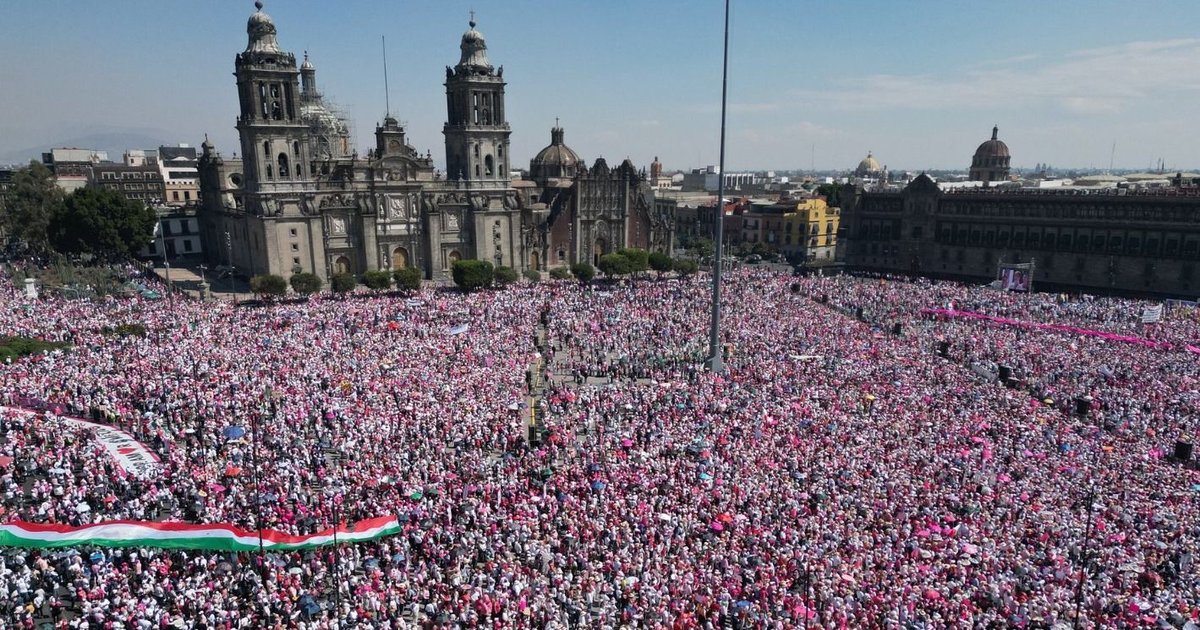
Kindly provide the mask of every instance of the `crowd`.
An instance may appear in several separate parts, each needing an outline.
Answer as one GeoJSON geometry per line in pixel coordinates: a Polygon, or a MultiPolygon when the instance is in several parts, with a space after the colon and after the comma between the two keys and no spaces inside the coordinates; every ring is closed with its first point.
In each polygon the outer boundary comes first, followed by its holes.
{"type": "Polygon", "coordinates": [[[1200,535],[1200,475],[1169,458],[1176,438],[1196,434],[1198,354],[926,313],[945,306],[1029,321],[1063,323],[1184,343],[1200,341],[1191,311],[1170,311],[1158,325],[1139,324],[1144,302],[1011,294],[954,284],[854,278],[796,278],[750,269],[727,277],[722,343],[726,372],[707,372],[708,286],[701,280],[637,280],[618,285],[547,283],[470,294],[428,290],[409,297],[358,295],[252,307],[193,301],[27,299],[5,284],[0,332],[69,342],[72,347],[0,366],[0,519],[76,525],[121,519],[229,524],[303,534],[368,517],[397,514],[404,531],[379,540],[301,552],[229,553],[133,548],[9,549],[0,550],[0,626],[19,628],[308,628],[494,627],[847,628],[1054,627],[1080,618],[1082,627],[1177,627],[1200,622],[1200,579],[1192,566],[1200,535]],[[89,428],[63,419],[88,416],[126,431],[156,453],[161,464],[142,479],[121,469],[89,428]],[[547,439],[528,442],[529,401],[543,408],[547,439]],[[1020,386],[1007,388],[990,377],[1002,365],[1014,370],[1020,386]],[[544,368],[547,390],[531,392],[526,371],[544,368]],[[1094,402],[1085,416],[1066,403],[1084,395],[1094,402]],[[115,333],[120,324],[141,324],[146,335],[115,333]]]}

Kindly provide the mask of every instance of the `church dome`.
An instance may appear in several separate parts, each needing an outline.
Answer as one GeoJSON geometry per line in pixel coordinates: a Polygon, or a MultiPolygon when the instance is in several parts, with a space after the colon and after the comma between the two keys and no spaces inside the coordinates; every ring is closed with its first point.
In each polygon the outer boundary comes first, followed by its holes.
{"type": "Polygon", "coordinates": [[[279,47],[276,37],[276,28],[271,17],[263,11],[263,4],[260,0],[255,2],[256,12],[249,17],[247,24],[248,44],[245,52],[277,54],[284,53],[279,47]]]}
{"type": "Polygon", "coordinates": [[[533,179],[537,179],[557,177],[573,177],[580,163],[578,155],[570,148],[563,143],[564,131],[560,126],[551,129],[551,144],[542,149],[530,162],[530,174],[533,179]]]}
{"type": "Polygon", "coordinates": [[[1011,158],[1009,149],[1003,141],[998,140],[998,126],[994,126],[991,139],[982,143],[977,149],[974,156],[975,160],[984,160],[992,158],[1011,158]]]}
{"type": "Polygon", "coordinates": [[[881,172],[882,168],[880,164],[873,156],[871,152],[868,152],[868,155],[862,160],[860,162],[855,170],[855,175],[864,175],[881,172]]]}
{"type": "Polygon", "coordinates": [[[488,58],[486,43],[483,35],[475,29],[476,23],[473,18],[469,23],[469,29],[463,34],[460,45],[461,55],[458,67],[489,71],[492,67],[488,58]]]}

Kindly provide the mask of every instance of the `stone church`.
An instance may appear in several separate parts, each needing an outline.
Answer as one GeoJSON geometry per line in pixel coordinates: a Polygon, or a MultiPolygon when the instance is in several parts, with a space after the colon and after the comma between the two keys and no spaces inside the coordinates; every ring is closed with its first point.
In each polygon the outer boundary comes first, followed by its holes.
{"type": "Polygon", "coordinates": [[[455,260],[475,258],[525,271],[594,261],[604,253],[630,246],[671,253],[674,216],[656,209],[646,174],[627,160],[611,169],[601,157],[590,167],[563,143],[564,131],[555,124],[550,144],[530,162],[529,179],[515,178],[510,163],[510,128],[506,118],[504,69],[490,64],[485,39],[472,22],[461,38],[459,63],[446,69],[445,174],[435,170],[431,154],[419,154],[406,140],[404,127],[388,114],[375,131],[375,146],[364,158],[357,154],[347,122],[328,106],[316,87],[315,68],[306,55],[298,69],[295,56],[279,47],[275,24],[258,3],[247,24],[248,44],[234,62],[240,110],[236,125],[240,138],[241,158],[224,159],[206,138],[199,163],[201,186],[200,229],[211,264],[234,266],[238,274],[291,274],[303,270],[327,279],[333,274],[416,267],[428,278],[446,278],[455,260]]]}

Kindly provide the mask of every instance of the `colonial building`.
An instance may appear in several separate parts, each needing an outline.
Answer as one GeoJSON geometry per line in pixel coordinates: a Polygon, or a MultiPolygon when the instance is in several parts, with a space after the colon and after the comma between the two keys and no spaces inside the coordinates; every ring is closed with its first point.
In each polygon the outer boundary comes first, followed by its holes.
{"type": "Polygon", "coordinates": [[[985,282],[997,278],[999,264],[1035,262],[1034,281],[1043,287],[1089,291],[1111,291],[1195,297],[1200,291],[1200,191],[1177,180],[1174,188],[1138,191],[1125,189],[1075,190],[983,188],[942,190],[928,175],[918,176],[901,192],[852,192],[843,204],[845,263],[854,269],[955,278],[985,282]]]}
{"type": "Polygon", "coordinates": [[[202,201],[201,228],[211,262],[233,266],[246,275],[309,271],[321,276],[378,269],[419,268],[427,278],[445,277],[456,260],[475,258],[524,270],[594,259],[597,254],[628,246],[670,250],[670,217],[656,216],[645,175],[627,162],[611,170],[599,159],[590,170],[562,141],[562,130],[556,127],[551,145],[531,163],[531,181],[513,181],[503,68],[491,65],[484,37],[472,21],[460,41],[460,62],[446,69],[445,175],[435,171],[431,154],[419,154],[407,141],[405,128],[389,113],[375,130],[375,148],[362,158],[353,149],[347,122],[328,106],[316,88],[315,67],[307,57],[298,69],[294,55],[279,46],[275,24],[258,3],[247,25],[248,47],[234,59],[241,114],[236,122],[241,142],[241,159],[224,159],[206,139],[199,162],[202,201]]]}

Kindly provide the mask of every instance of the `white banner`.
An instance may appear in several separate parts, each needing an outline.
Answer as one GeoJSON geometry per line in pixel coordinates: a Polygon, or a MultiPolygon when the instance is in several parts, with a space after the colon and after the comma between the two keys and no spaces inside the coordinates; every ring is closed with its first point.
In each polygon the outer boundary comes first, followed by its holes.
{"type": "Polygon", "coordinates": [[[1163,305],[1160,304],[1152,307],[1146,307],[1143,311],[1141,318],[1142,323],[1146,324],[1159,322],[1163,313],[1163,305]]]}
{"type": "MultiPolygon", "coordinates": [[[[160,462],[157,455],[124,431],[108,426],[73,417],[60,416],[47,411],[46,416],[78,427],[95,431],[96,437],[124,471],[142,479],[147,479],[157,474],[160,462]]],[[[8,406],[0,407],[6,412],[35,417],[39,412],[8,406]]]]}

